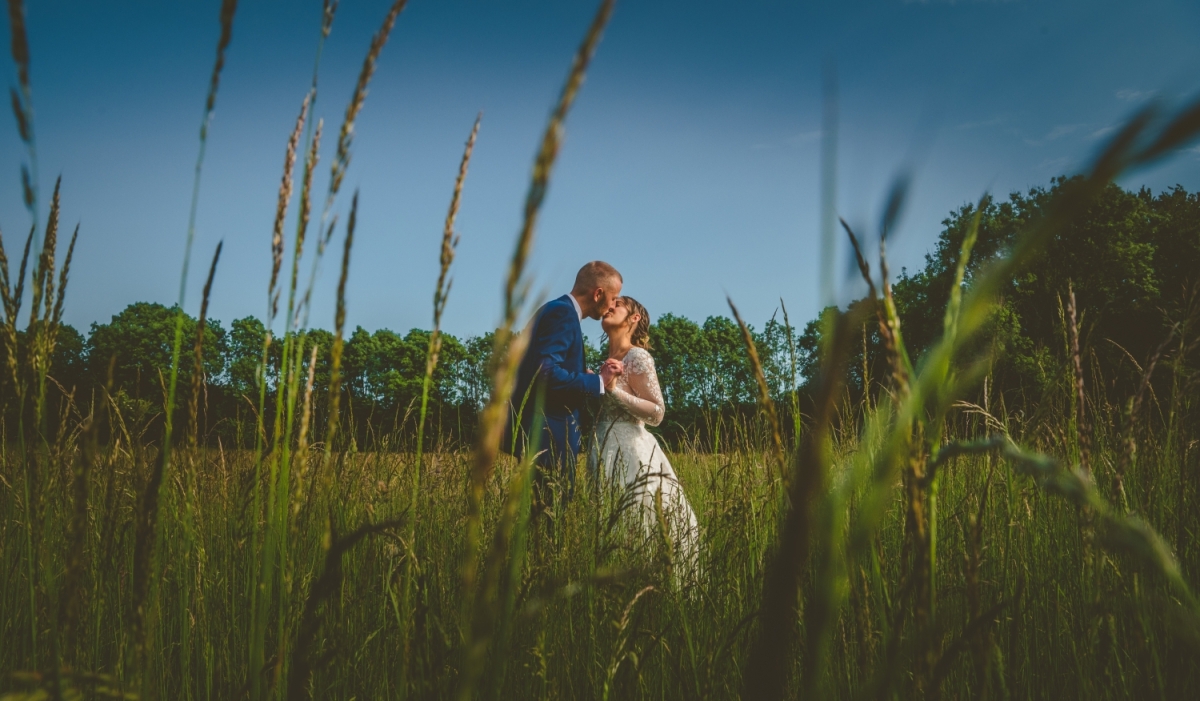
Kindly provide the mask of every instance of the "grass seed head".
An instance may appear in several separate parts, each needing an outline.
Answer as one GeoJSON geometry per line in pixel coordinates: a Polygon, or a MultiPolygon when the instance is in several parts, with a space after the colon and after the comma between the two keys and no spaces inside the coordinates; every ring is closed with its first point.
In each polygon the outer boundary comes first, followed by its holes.
{"type": "Polygon", "coordinates": [[[28,91],[30,86],[30,54],[25,25],[25,10],[23,0],[8,0],[11,37],[11,53],[18,72],[18,77],[22,90],[28,91]]]}
{"type": "Polygon", "coordinates": [[[189,435],[190,444],[194,447],[198,444],[199,424],[199,399],[204,381],[203,352],[203,343],[207,317],[207,313],[211,292],[217,266],[223,246],[222,240],[215,249],[214,254],[202,293],[202,300],[197,325],[193,351],[194,363],[193,372],[191,380],[191,396],[189,406],[189,414],[191,423],[189,435]]]}
{"type": "Polygon", "coordinates": [[[323,0],[322,22],[321,33],[323,38],[328,38],[331,31],[334,18],[341,0],[323,0]]]}
{"type": "MultiPolygon", "coordinates": [[[[298,263],[301,256],[311,215],[311,207],[312,195],[311,190],[313,174],[319,159],[319,149],[323,126],[323,119],[319,119],[305,160],[305,167],[302,182],[296,245],[295,250],[295,258],[298,263]]],[[[293,279],[293,285],[297,282],[293,279]]]]}
{"type": "MultiPolygon", "coordinates": [[[[217,49],[217,53],[210,79],[210,86],[206,98],[205,109],[206,115],[211,115],[214,109],[221,74],[225,59],[225,53],[231,42],[233,22],[237,7],[237,0],[223,0],[219,16],[220,34],[217,49]]],[[[207,116],[202,125],[201,135],[202,141],[206,136],[208,120],[207,116]]]]}
{"type": "Polygon", "coordinates": [[[270,316],[273,320],[278,311],[279,290],[277,290],[278,277],[282,266],[284,249],[283,230],[287,210],[293,190],[293,173],[299,140],[308,111],[311,93],[307,93],[303,99],[301,109],[292,132],[287,143],[284,168],[278,196],[276,214],[274,222],[271,247],[272,253],[272,271],[269,285],[271,309],[270,316]]]}
{"type": "MultiPolygon", "coordinates": [[[[335,195],[339,190],[350,161],[355,122],[365,102],[370,81],[374,73],[378,59],[388,40],[396,19],[406,5],[407,0],[395,0],[378,31],[374,35],[356,83],[355,89],[346,110],[345,117],[339,135],[337,149],[331,173],[330,196],[335,195]]],[[[333,12],[329,12],[330,22],[333,12]]]]}
{"type": "Polygon", "coordinates": [[[71,264],[79,230],[78,223],[70,240],[67,252],[60,275],[58,290],[57,296],[51,321],[56,326],[61,323],[62,313],[64,308],[65,296],[71,264]]]}

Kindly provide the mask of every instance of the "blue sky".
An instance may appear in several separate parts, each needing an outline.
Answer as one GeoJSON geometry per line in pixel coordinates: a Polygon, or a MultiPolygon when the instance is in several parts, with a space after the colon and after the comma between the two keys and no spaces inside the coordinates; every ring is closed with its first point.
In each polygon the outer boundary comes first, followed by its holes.
{"type": "MultiPolygon", "coordinates": [[[[726,292],[756,326],[770,317],[783,297],[795,322],[811,318],[819,308],[819,165],[822,64],[837,63],[840,95],[838,214],[869,230],[898,171],[912,170],[912,196],[891,251],[893,269],[919,267],[949,211],[989,190],[1000,194],[1041,184],[1086,163],[1107,132],[1153,95],[1176,101],[1200,91],[1200,3],[1176,1],[1029,0],[1006,2],[855,0],[840,2],[621,0],[576,105],[540,225],[532,266],[536,291],[555,297],[567,289],[579,264],[602,257],[623,270],[627,290],[657,315],[668,311],[698,319],[727,312],[726,292]]],[[[499,319],[501,280],[516,231],[536,145],[575,49],[596,7],[592,0],[411,0],[385,49],[362,114],[341,205],[360,189],[360,221],[348,289],[349,325],[399,330],[428,326],[440,233],[464,139],[478,110],[485,114],[458,221],[462,237],[445,327],[457,335],[480,334],[499,319]]],[[[218,31],[219,0],[74,2],[31,1],[28,16],[43,200],[62,174],[64,224],[82,224],[66,308],[66,321],[82,329],[141,299],[171,304],[177,295],[199,122],[218,31]]],[[[209,313],[222,321],[265,313],[270,234],[286,139],[311,76],[320,15],[320,0],[244,0],[239,8],[217,105],[203,180],[188,311],[196,313],[206,264],[218,239],[226,243],[209,313]]],[[[335,134],[372,33],[390,5],[386,0],[343,0],[323,60],[317,114],[335,134]]],[[[0,222],[11,257],[29,226],[17,180],[23,149],[11,121],[0,141],[0,222]]],[[[1127,186],[1200,188],[1200,151],[1192,150],[1122,181],[1127,186]]],[[[337,254],[323,264],[311,323],[332,327],[337,254]]],[[[323,193],[334,140],[326,138],[318,190],[323,193]]],[[[2,71],[16,81],[6,51],[2,71]]],[[[857,290],[844,283],[842,301],[857,290]]]]}

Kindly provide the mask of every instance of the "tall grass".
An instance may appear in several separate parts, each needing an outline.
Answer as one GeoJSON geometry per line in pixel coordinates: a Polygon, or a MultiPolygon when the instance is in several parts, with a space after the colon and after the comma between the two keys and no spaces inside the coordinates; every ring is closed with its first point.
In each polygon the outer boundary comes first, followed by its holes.
{"type": "MultiPolygon", "coordinates": [[[[149,665],[153,650],[161,643],[156,626],[158,620],[158,581],[156,575],[159,565],[161,536],[159,518],[162,497],[160,490],[171,465],[172,441],[176,404],[176,392],[183,342],[184,310],[203,166],[207,147],[208,133],[214,111],[226,51],[232,39],[232,26],[238,0],[223,0],[219,17],[220,34],[199,132],[199,147],[194,173],[176,314],[176,321],[171,363],[167,376],[167,385],[164,409],[164,425],[158,465],[146,484],[146,491],[142,498],[134,563],[134,643],[130,652],[141,657],[135,669],[143,670],[149,665]]],[[[143,696],[158,695],[149,685],[148,677],[143,676],[140,688],[143,696]]]]}
{"type": "MultiPolygon", "coordinates": [[[[256,435],[244,445],[208,446],[197,438],[201,411],[204,321],[221,247],[214,253],[200,307],[186,441],[170,436],[181,339],[163,373],[164,435],[146,434],[107,387],[92,397],[66,396],[59,416],[47,416],[45,397],[75,239],[56,278],[58,187],[39,247],[31,231],[15,276],[0,240],[7,383],[18,391],[3,402],[17,429],[0,443],[0,687],[3,699],[78,698],[845,698],[1191,698],[1200,692],[1200,604],[1192,588],[1200,561],[1192,395],[1177,358],[1196,341],[1190,319],[1176,323],[1140,369],[1142,382],[1124,405],[1112,406],[1099,383],[1086,381],[1073,293],[1062,317],[1065,362],[1037,420],[1010,413],[988,393],[991,354],[985,339],[999,291],[1100,188],[1121,173],[1167,156],[1200,131],[1200,103],[1168,115],[1156,105],[1136,115],[1046,217],[1030,223],[1011,253],[965,282],[979,219],[963,240],[940,340],[914,363],[906,347],[888,273],[885,244],[905,201],[904,179],[890,191],[871,262],[859,235],[845,226],[869,300],[826,318],[812,410],[790,433],[782,430],[753,341],[732,302],[760,388],[762,414],[724,422],[721,454],[684,446],[670,455],[704,530],[697,576],[678,576],[668,532],[645,533],[620,485],[593,484],[585,473],[575,498],[532,521],[533,455],[520,463],[499,452],[532,284],[526,268],[569,112],[612,12],[612,0],[602,1],[578,51],[540,143],[506,280],[493,360],[494,387],[472,452],[448,449],[427,435],[427,410],[458,235],[454,224],[480,120],[467,140],[444,225],[416,439],[396,434],[369,453],[342,437],[344,324],[359,201],[355,192],[347,211],[331,348],[319,347],[306,332],[314,274],[337,227],[336,199],[351,159],[352,136],[380,53],[405,2],[396,0],[373,39],[339,133],[307,287],[299,286],[323,125],[315,115],[317,72],[288,137],[270,247],[267,332],[258,374],[256,435]],[[879,326],[890,373],[862,403],[849,401],[846,367],[867,322],[879,326]],[[290,278],[284,279],[287,222],[300,167],[290,278]],[[328,359],[330,396],[313,397],[318,359],[328,359]],[[31,316],[18,326],[31,254],[31,316]],[[1152,395],[1155,370],[1173,373],[1168,392],[1152,395]]],[[[199,170],[235,4],[227,2],[201,137],[199,170]]],[[[826,174],[831,174],[836,107],[831,95],[826,123],[826,174]]],[[[336,3],[325,3],[317,55],[331,29],[336,3]]]]}
{"type": "MultiPolygon", "coordinates": [[[[412,600],[414,568],[416,564],[413,548],[416,521],[419,516],[421,493],[421,480],[425,450],[425,432],[429,398],[441,350],[441,322],[452,284],[449,274],[460,238],[455,229],[464,184],[482,118],[480,113],[475,121],[465,146],[444,227],[439,256],[440,268],[433,299],[432,327],[429,340],[417,423],[415,456],[413,461],[411,495],[407,513],[408,531],[405,545],[407,552],[403,577],[403,590],[398,609],[398,621],[403,626],[409,624],[412,600]]],[[[401,692],[407,685],[412,653],[410,640],[405,645],[401,661],[401,692]]]]}
{"type": "Polygon", "coordinates": [[[541,140],[525,202],[523,220],[506,277],[501,323],[496,331],[491,368],[494,379],[492,395],[481,412],[474,458],[470,474],[465,541],[461,556],[463,653],[456,698],[470,699],[479,685],[498,628],[504,629],[508,622],[496,620],[509,611],[500,598],[500,576],[511,547],[517,543],[510,570],[520,571],[524,554],[520,546],[529,512],[527,507],[532,455],[527,457],[509,487],[507,499],[489,551],[482,559],[478,550],[483,540],[483,496],[494,471],[502,434],[511,415],[510,403],[517,370],[528,341],[527,334],[514,329],[523,310],[530,285],[525,269],[534,241],[537,222],[564,136],[565,122],[613,10],[614,0],[603,0],[576,54],[565,84],[541,140]]]}

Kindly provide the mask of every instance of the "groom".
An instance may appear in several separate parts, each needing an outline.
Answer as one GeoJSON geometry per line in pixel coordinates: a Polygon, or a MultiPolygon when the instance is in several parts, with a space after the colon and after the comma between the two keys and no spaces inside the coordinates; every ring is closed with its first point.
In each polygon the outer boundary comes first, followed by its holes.
{"type": "Polygon", "coordinates": [[[510,409],[510,423],[504,438],[507,450],[519,459],[529,450],[537,452],[536,496],[541,505],[552,506],[552,495],[546,483],[547,478],[558,479],[565,487],[566,499],[573,495],[576,457],[580,448],[580,410],[588,397],[600,397],[610,379],[623,371],[620,361],[607,361],[598,375],[585,368],[583,337],[580,323],[583,318],[598,319],[613,308],[623,285],[621,274],[608,263],[593,260],[580,268],[571,292],[542,306],[534,316],[528,348],[519,367],[510,409]],[[536,406],[542,407],[537,419],[542,429],[534,433],[536,406]]]}

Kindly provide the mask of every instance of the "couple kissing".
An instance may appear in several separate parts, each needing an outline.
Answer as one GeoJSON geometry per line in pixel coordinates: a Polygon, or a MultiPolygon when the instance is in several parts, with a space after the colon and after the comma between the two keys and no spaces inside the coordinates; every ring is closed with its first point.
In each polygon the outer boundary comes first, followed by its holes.
{"type": "Polygon", "coordinates": [[[564,499],[571,499],[574,489],[576,466],[581,447],[580,413],[589,397],[601,398],[601,408],[588,450],[587,465],[591,478],[627,490],[622,501],[640,512],[640,520],[648,532],[659,527],[658,510],[663,510],[675,550],[689,561],[696,557],[697,520],[668,458],[646,425],[657,426],[663,421],[666,407],[651,353],[649,315],[645,307],[630,296],[621,296],[623,277],[611,264],[594,260],[580,268],[571,292],[541,306],[532,318],[529,344],[518,370],[511,406],[509,429],[505,431],[506,448],[518,459],[533,450],[537,469],[535,487],[540,503],[552,507],[555,487],[564,499]],[[608,357],[598,369],[586,368],[581,322],[584,318],[599,320],[607,339],[608,357]]]}

